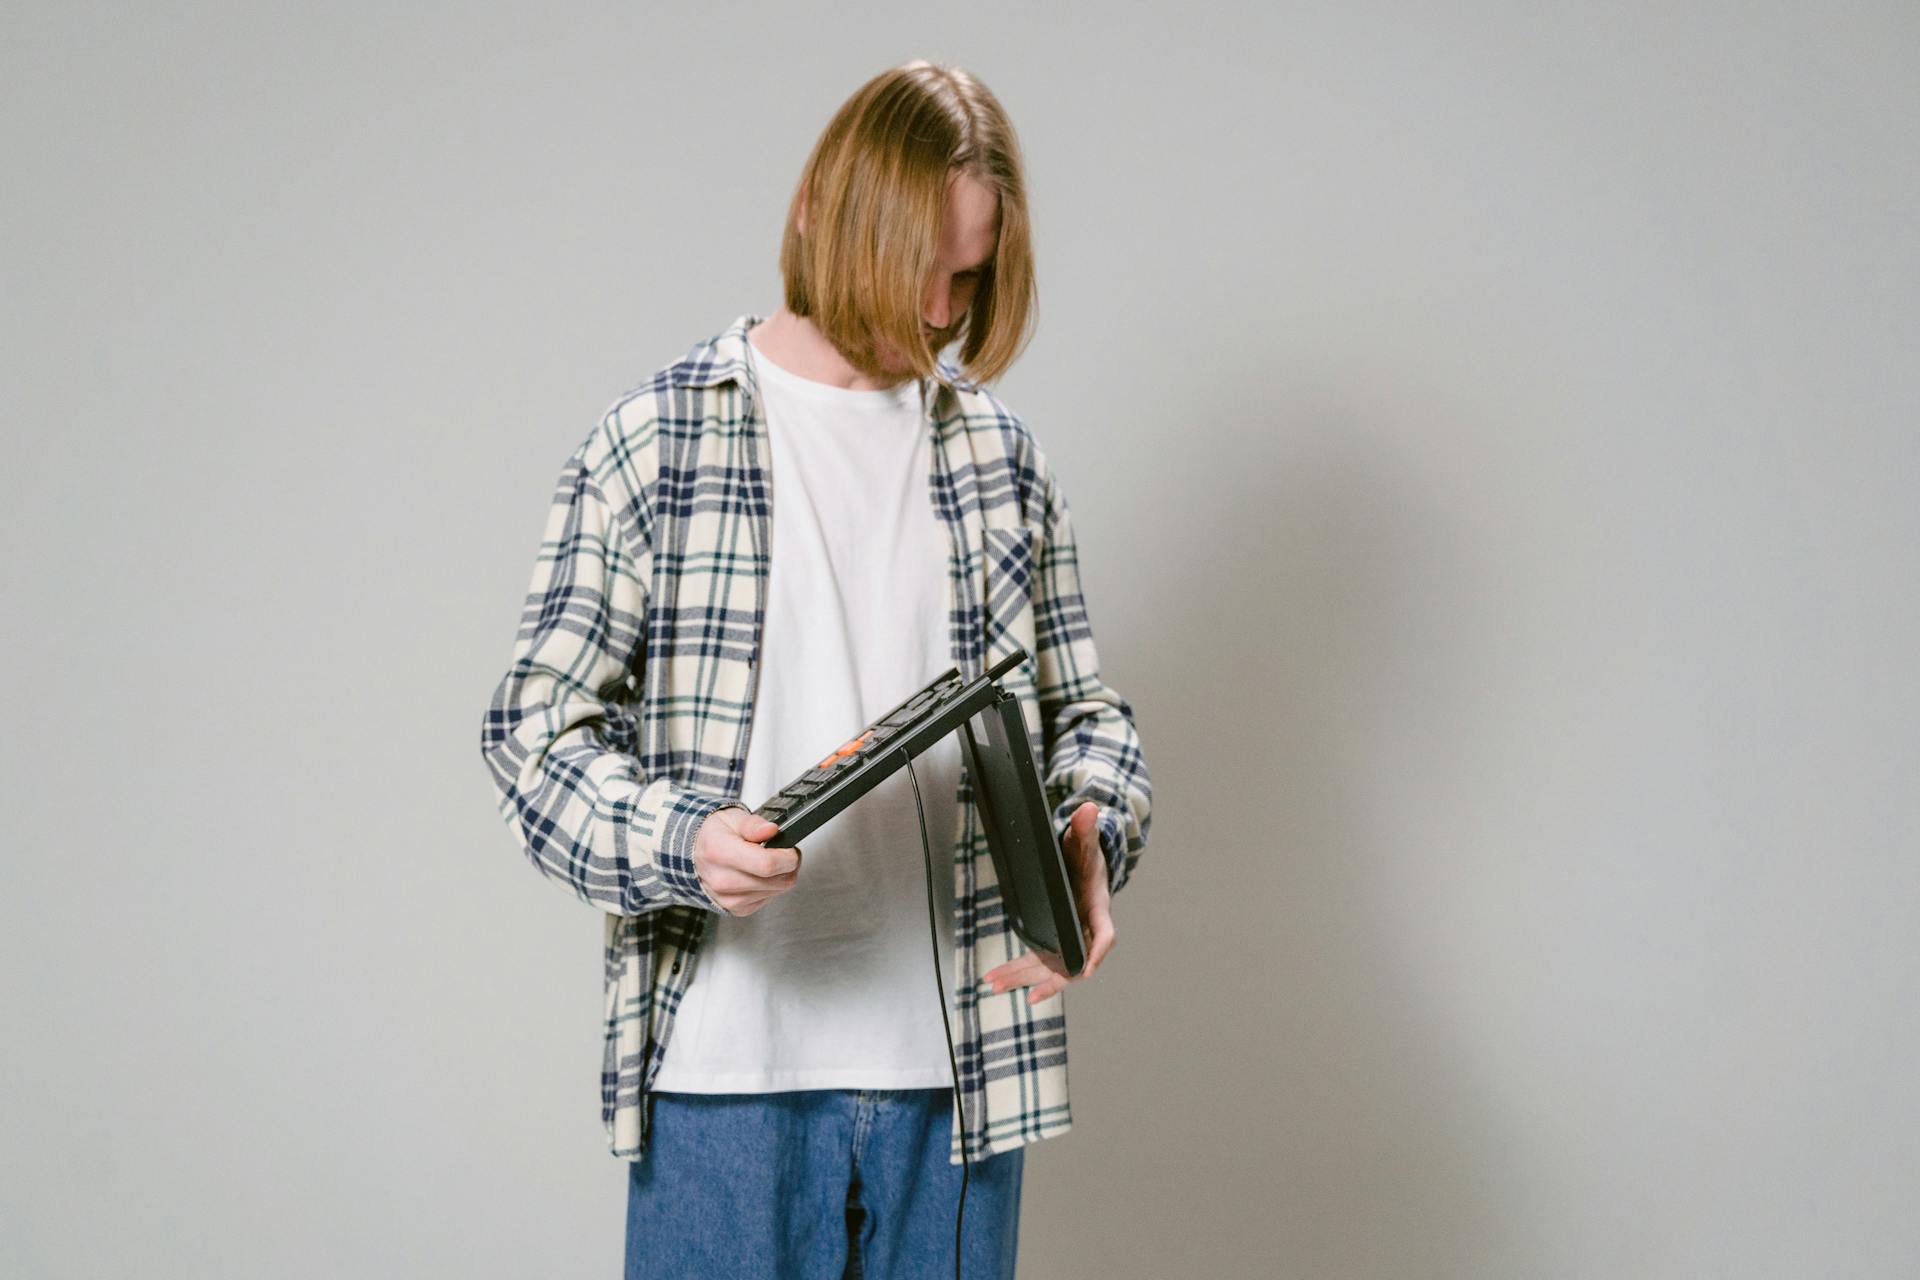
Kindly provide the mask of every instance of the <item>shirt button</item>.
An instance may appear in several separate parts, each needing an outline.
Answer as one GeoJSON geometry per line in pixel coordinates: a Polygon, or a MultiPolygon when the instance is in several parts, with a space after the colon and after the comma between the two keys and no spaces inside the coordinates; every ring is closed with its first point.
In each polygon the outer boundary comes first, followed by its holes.
{"type": "Polygon", "coordinates": [[[681,969],[681,962],[677,960],[671,965],[671,972],[677,974],[681,969]]]}

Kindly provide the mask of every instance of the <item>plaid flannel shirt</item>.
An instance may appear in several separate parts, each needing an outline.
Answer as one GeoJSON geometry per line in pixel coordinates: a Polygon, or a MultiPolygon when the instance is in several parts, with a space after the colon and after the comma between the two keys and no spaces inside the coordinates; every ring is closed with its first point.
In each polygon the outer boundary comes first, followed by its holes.
{"type": "MultiPolygon", "coordinates": [[[[723,913],[694,872],[695,832],[710,811],[739,804],[765,610],[773,493],[765,418],[746,350],[746,331],[764,317],[747,314],[619,397],[561,468],[508,668],[483,718],[480,746],[501,814],[535,868],[604,913],[603,1123],[614,1156],[643,1159],[651,1125],[650,1091],[712,920],[723,913]]],[[[1132,873],[1148,833],[1152,790],[1129,704],[1100,677],[1066,501],[1028,427],[944,358],[925,412],[933,436],[930,501],[952,537],[947,584],[953,662],[970,678],[1018,646],[1030,656],[1002,680],[1020,701],[1058,835],[1079,803],[1094,800],[1110,886],[1117,894],[1132,873]]],[[[1030,1006],[1025,988],[982,992],[979,975],[1029,949],[1007,923],[991,858],[963,769],[954,849],[955,990],[948,993],[958,1069],[951,1162],[980,1158],[1070,1129],[1064,991],[1030,1006]]],[[[836,740],[848,726],[820,725],[823,740],[836,740]]]]}

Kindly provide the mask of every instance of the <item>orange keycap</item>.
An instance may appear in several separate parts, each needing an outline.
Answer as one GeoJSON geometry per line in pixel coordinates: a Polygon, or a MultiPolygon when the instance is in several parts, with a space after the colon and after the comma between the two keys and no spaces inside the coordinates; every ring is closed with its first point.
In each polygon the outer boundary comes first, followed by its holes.
{"type": "Polygon", "coordinates": [[[857,737],[845,743],[821,761],[817,767],[824,768],[831,766],[835,761],[854,755],[863,747],[874,731],[870,728],[857,737]]]}

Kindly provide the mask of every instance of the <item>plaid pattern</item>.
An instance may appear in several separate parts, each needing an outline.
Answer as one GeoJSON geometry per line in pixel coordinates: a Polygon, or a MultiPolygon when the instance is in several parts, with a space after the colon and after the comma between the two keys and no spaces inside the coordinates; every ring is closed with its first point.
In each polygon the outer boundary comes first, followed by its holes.
{"type": "MultiPolygon", "coordinates": [[[[770,561],[770,451],[744,335],[764,317],[747,314],[618,398],[560,470],[508,669],[495,688],[482,725],[480,747],[504,819],[536,869],[604,913],[605,1008],[601,1114],[613,1155],[643,1159],[651,1120],[650,1090],[711,920],[722,912],[695,875],[692,853],[701,820],[740,799],[770,561]]],[[[953,661],[970,678],[1017,647],[1030,657],[1002,680],[1019,698],[1059,835],[1079,803],[1095,800],[1110,885],[1117,894],[1130,877],[1147,838],[1152,790],[1129,704],[1100,678],[1067,504],[1031,432],[998,399],[945,360],[926,405],[934,441],[930,496],[952,539],[947,588],[953,661]]],[[[1070,1129],[1064,992],[1030,1007],[1022,987],[997,995],[979,989],[980,975],[1028,949],[1008,925],[986,840],[963,772],[959,795],[962,822],[951,857],[955,888],[956,986],[950,995],[959,1073],[951,1160],[977,1159],[1070,1129]]]]}

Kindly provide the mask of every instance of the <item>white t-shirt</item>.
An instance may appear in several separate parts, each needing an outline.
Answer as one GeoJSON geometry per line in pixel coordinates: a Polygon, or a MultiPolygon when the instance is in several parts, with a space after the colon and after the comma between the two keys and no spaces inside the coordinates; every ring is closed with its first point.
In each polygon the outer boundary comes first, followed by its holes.
{"type": "MultiPolygon", "coordinates": [[[[941,978],[936,987],[919,819],[907,771],[898,771],[800,843],[803,859],[796,885],[745,917],[714,916],[653,1087],[660,1092],[733,1093],[825,1088],[934,1088],[953,1084],[940,992],[953,992],[953,846],[958,830],[959,742],[951,735],[914,760],[931,843],[941,978]]],[[[803,378],[764,357],[748,337],[771,444],[772,525],[768,599],[741,800],[753,807],[954,664],[947,618],[948,533],[933,508],[929,477],[932,443],[917,379],[888,390],[850,390],[803,378]]]]}

